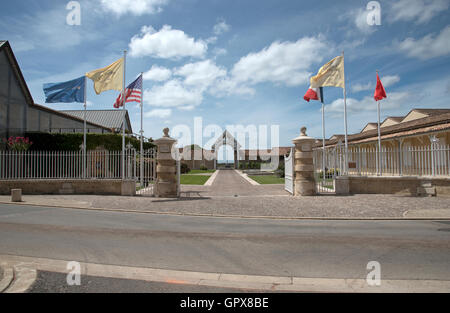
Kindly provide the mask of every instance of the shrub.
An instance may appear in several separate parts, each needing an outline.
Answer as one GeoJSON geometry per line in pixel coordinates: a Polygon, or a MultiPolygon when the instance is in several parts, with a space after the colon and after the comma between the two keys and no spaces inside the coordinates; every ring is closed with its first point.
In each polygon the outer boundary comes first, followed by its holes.
{"type": "Polygon", "coordinates": [[[11,137],[7,139],[9,140],[4,139],[4,141],[10,150],[17,151],[26,151],[30,148],[33,143],[28,137],[11,137]]]}
{"type": "Polygon", "coordinates": [[[252,169],[261,169],[261,163],[255,161],[251,161],[249,164],[249,168],[252,169]]]}
{"type": "Polygon", "coordinates": [[[278,169],[274,172],[276,173],[278,177],[283,178],[285,177],[285,167],[284,163],[280,164],[279,163],[278,169]]]}
{"type": "Polygon", "coordinates": [[[200,165],[200,170],[205,171],[209,169],[205,166],[203,165],[202,165],[201,167],[200,165]]]}
{"type": "MultiPolygon", "coordinates": [[[[329,169],[326,168],[325,171],[325,178],[332,178],[336,176],[339,176],[339,169],[333,169],[335,168],[329,169]]],[[[323,179],[323,171],[320,171],[319,174],[319,178],[322,179],[323,179]]]]}
{"type": "MultiPolygon", "coordinates": [[[[60,134],[42,133],[27,133],[27,135],[34,144],[29,150],[54,151],[76,151],[80,150],[80,146],[83,142],[83,134],[81,133],[60,134]]],[[[100,146],[101,146],[110,151],[121,151],[122,147],[122,136],[119,134],[87,134],[87,150],[93,150],[100,146]]],[[[139,139],[132,137],[125,137],[126,144],[131,143],[134,148],[139,151],[140,147],[140,143],[139,139]]],[[[152,142],[144,142],[144,149],[149,149],[155,146],[152,142]]]]}
{"type": "Polygon", "coordinates": [[[181,174],[185,174],[190,172],[190,169],[187,164],[183,163],[181,163],[180,168],[180,172],[181,174]]]}

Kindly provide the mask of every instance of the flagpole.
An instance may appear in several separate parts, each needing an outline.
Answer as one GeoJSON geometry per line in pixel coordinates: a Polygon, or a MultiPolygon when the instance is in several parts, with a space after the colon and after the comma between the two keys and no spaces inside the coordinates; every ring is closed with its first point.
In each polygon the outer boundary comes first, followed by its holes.
{"type": "MultiPolygon", "coordinates": [[[[377,173],[380,177],[382,173],[382,169],[381,150],[381,140],[380,121],[380,105],[378,99],[377,102],[377,106],[378,124],[378,161],[377,163],[378,169],[377,173]]],[[[378,69],[377,72],[377,77],[378,75],[378,69]]]]}
{"type": "Polygon", "coordinates": [[[86,176],[86,169],[87,141],[86,136],[87,136],[86,132],[87,132],[86,128],[87,128],[86,124],[86,120],[87,100],[87,76],[85,76],[84,95],[84,122],[83,141],[83,177],[85,180],[86,176]]]}
{"type": "Polygon", "coordinates": [[[124,50],[123,80],[122,92],[123,114],[122,136],[122,179],[125,180],[125,136],[126,116],[126,108],[125,93],[125,89],[126,69],[126,58],[127,50],[124,50]]]}
{"type": "Polygon", "coordinates": [[[345,70],[345,60],[344,51],[342,51],[343,62],[344,66],[344,86],[343,90],[344,102],[344,118],[345,138],[345,158],[344,170],[345,174],[347,174],[348,160],[348,135],[347,118],[347,114],[346,95],[346,89],[345,70]]]}
{"type": "Polygon", "coordinates": [[[322,144],[323,148],[322,157],[322,165],[323,181],[325,182],[326,169],[325,166],[325,111],[323,93],[323,87],[319,87],[319,93],[322,105],[322,144]]]}
{"type": "Polygon", "coordinates": [[[143,86],[143,72],[141,72],[142,81],[141,92],[141,101],[140,105],[141,113],[141,125],[140,136],[141,134],[140,141],[140,187],[143,188],[144,178],[143,176],[144,172],[144,166],[143,159],[144,161],[143,155],[144,157],[143,140],[143,132],[144,134],[143,125],[143,93],[144,95],[143,86]]]}

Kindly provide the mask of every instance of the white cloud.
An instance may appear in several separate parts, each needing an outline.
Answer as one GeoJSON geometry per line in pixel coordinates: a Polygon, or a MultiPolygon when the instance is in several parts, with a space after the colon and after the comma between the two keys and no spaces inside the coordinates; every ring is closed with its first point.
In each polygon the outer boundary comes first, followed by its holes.
{"type": "Polygon", "coordinates": [[[120,16],[129,13],[139,16],[145,14],[152,14],[161,12],[164,5],[168,4],[169,0],[101,0],[102,7],[105,11],[109,11],[114,13],[120,16]]]}
{"type": "Polygon", "coordinates": [[[366,34],[368,34],[372,33],[376,31],[377,27],[373,25],[369,25],[367,22],[368,11],[364,9],[358,9],[351,12],[351,15],[353,15],[354,22],[357,28],[362,32],[366,34]]]}
{"type": "Polygon", "coordinates": [[[228,77],[224,77],[216,81],[214,85],[210,87],[209,92],[216,97],[220,97],[232,95],[254,95],[255,91],[253,88],[249,87],[243,83],[240,83],[235,80],[228,77]]]}
{"type": "Polygon", "coordinates": [[[213,27],[213,30],[214,34],[219,35],[223,33],[228,32],[231,28],[231,26],[227,24],[225,20],[224,19],[220,19],[217,24],[213,27]]]}
{"type": "Polygon", "coordinates": [[[156,65],[153,65],[150,70],[144,73],[143,75],[143,79],[146,80],[151,80],[160,82],[168,80],[171,76],[172,75],[172,71],[171,70],[164,67],[160,67],[156,65]]]}
{"type": "MultiPolygon", "coordinates": [[[[352,98],[347,98],[347,113],[359,112],[376,111],[377,107],[375,100],[372,96],[367,96],[360,100],[352,98]]],[[[407,92],[393,92],[388,94],[388,97],[382,101],[382,106],[383,110],[388,110],[400,108],[403,105],[409,103],[411,98],[411,94],[407,92]]],[[[334,115],[339,114],[344,112],[344,102],[342,98],[334,100],[330,105],[326,105],[326,112],[334,113],[334,115]]]]}
{"type": "MultiPolygon", "coordinates": [[[[400,76],[396,75],[388,75],[386,76],[380,77],[380,79],[382,83],[385,88],[391,86],[400,81],[400,76]]],[[[367,84],[363,84],[357,83],[353,85],[352,86],[352,91],[355,93],[362,91],[369,90],[374,90],[376,86],[374,82],[368,82],[367,84]]]]}
{"type": "Polygon", "coordinates": [[[424,60],[446,55],[450,53],[450,26],[448,26],[442,30],[439,35],[435,36],[429,34],[424,37],[420,39],[408,38],[398,44],[398,48],[405,53],[410,57],[418,58],[424,60]]]}
{"type": "Polygon", "coordinates": [[[415,23],[420,24],[425,23],[429,21],[435,16],[441,12],[446,11],[449,7],[449,0],[400,0],[392,3],[390,10],[386,10],[389,14],[390,20],[391,22],[402,21],[415,21],[415,23]]]}
{"type": "Polygon", "coordinates": [[[155,117],[162,118],[166,118],[172,115],[172,110],[170,109],[155,109],[145,113],[145,117],[150,117],[148,118],[155,117]]]}
{"type": "Polygon", "coordinates": [[[391,86],[400,81],[400,76],[396,75],[388,75],[380,78],[384,87],[388,87],[391,86]]]}
{"type": "Polygon", "coordinates": [[[227,75],[227,71],[225,68],[219,67],[214,63],[210,60],[207,60],[194,63],[189,63],[176,70],[174,74],[185,77],[184,84],[190,86],[196,86],[199,88],[204,89],[208,87],[213,84],[218,78],[223,77],[227,75]]]}
{"type": "Polygon", "coordinates": [[[148,105],[160,107],[165,107],[167,108],[172,107],[191,106],[189,105],[197,106],[202,103],[203,98],[202,91],[197,89],[189,89],[184,86],[179,80],[170,80],[163,85],[155,86],[149,90],[145,90],[144,95],[144,100],[148,105]]]}
{"type": "Polygon", "coordinates": [[[307,83],[312,73],[308,70],[313,63],[321,62],[328,46],[322,38],[306,37],[294,42],[276,42],[256,53],[251,53],[246,56],[241,58],[233,67],[232,72],[233,79],[239,82],[247,82],[253,84],[264,82],[282,83],[288,86],[297,86],[307,83]]]}
{"type": "Polygon", "coordinates": [[[186,106],[178,107],[179,110],[187,111],[191,111],[195,109],[195,106],[193,105],[188,105],[190,106],[186,106]]]}
{"type": "Polygon", "coordinates": [[[369,82],[370,83],[365,84],[361,84],[359,83],[353,84],[351,88],[352,88],[352,92],[356,93],[362,91],[369,90],[374,88],[374,84],[369,82]]]}
{"type": "Polygon", "coordinates": [[[218,38],[215,36],[211,37],[210,37],[205,40],[206,43],[209,44],[215,44],[217,42],[218,38]]]}
{"type": "MultiPolygon", "coordinates": [[[[64,5],[60,8],[51,10],[40,10],[29,14],[25,14],[18,16],[3,16],[0,22],[0,32],[6,37],[1,39],[9,39],[15,52],[24,51],[30,51],[35,49],[52,50],[62,50],[75,47],[84,42],[95,40],[99,38],[102,34],[92,31],[80,31],[78,27],[71,26],[67,25],[65,17],[67,13],[64,5]]],[[[92,26],[87,18],[82,21],[84,29],[90,29],[92,26]]]]}
{"type": "Polygon", "coordinates": [[[203,58],[206,52],[207,52],[208,46],[206,42],[202,40],[197,40],[187,35],[181,30],[172,29],[170,25],[164,25],[158,32],[151,26],[143,26],[140,34],[133,36],[129,44],[130,50],[130,55],[135,57],[150,56],[157,58],[176,59],[184,57],[190,57],[203,58]]]}
{"type": "Polygon", "coordinates": [[[216,48],[218,47],[214,48],[213,52],[216,57],[218,56],[225,55],[227,54],[227,50],[223,48],[216,48]]]}

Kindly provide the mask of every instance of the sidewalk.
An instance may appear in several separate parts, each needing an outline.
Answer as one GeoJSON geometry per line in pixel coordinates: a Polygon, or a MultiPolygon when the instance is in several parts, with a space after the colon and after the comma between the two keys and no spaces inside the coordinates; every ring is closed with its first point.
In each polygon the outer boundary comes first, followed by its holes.
{"type": "MultiPolygon", "coordinates": [[[[404,197],[389,195],[322,196],[306,197],[294,197],[287,195],[259,195],[255,196],[243,195],[236,196],[228,195],[213,196],[202,190],[205,186],[183,186],[182,199],[170,199],[146,197],[95,196],[91,195],[24,195],[22,204],[87,209],[102,209],[118,211],[165,214],[244,217],[287,218],[332,218],[355,219],[389,219],[393,218],[434,219],[450,219],[450,210],[449,199],[436,197],[428,198],[404,197]]],[[[0,203],[10,203],[10,196],[0,196],[0,203]]]]}
{"type": "MultiPolygon", "coordinates": [[[[387,292],[403,293],[422,292],[447,292],[450,287],[450,281],[440,280],[395,280],[383,279],[380,286],[369,286],[365,279],[353,279],[310,277],[280,276],[265,276],[187,271],[136,267],[80,262],[83,278],[87,273],[94,277],[114,278],[152,282],[159,282],[185,285],[209,287],[233,288],[249,290],[273,292],[354,292],[362,293],[387,292]]],[[[58,273],[67,274],[67,260],[55,260],[51,259],[0,255],[0,259],[12,266],[19,264],[30,272],[34,272],[34,277],[27,273],[29,277],[23,280],[21,289],[16,288],[15,292],[24,292],[30,289],[36,279],[36,271],[49,271],[58,273]]]]}

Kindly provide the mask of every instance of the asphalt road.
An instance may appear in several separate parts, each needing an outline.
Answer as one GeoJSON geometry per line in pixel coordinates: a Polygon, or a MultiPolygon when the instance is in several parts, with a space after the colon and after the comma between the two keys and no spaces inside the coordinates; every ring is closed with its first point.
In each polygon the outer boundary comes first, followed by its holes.
{"type": "Polygon", "coordinates": [[[135,280],[111,278],[87,276],[82,276],[80,285],[69,286],[66,282],[66,274],[43,271],[39,271],[36,280],[32,286],[28,291],[30,293],[116,293],[228,293],[257,292],[254,290],[247,290],[227,288],[222,288],[206,286],[198,286],[178,284],[174,284],[155,282],[150,282],[135,280]]]}
{"type": "Polygon", "coordinates": [[[382,279],[427,279],[450,280],[450,221],[322,221],[214,218],[107,212],[0,204],[0,254],[7,254],[89,262],[94,263],[195,271],[261,275],[336,278],[365,278],[368,272],[366,268],[368,261],[378,261],[381,265],[382,279]]]}

